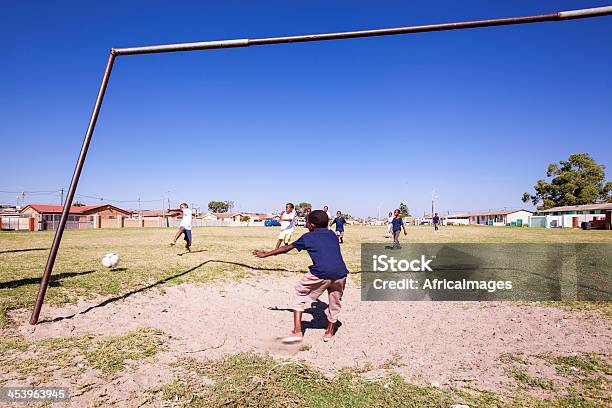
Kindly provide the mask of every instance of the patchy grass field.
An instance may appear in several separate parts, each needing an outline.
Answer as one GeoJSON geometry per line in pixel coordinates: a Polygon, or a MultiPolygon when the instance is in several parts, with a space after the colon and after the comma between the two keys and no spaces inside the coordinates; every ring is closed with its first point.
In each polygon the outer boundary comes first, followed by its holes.
{"type": "MultiPolygon", "coordinates": [[[[236,281],[255,286],[252,299],[278,289],[270,283],[289,280],[279,288],[289,290],[295,275],[308,270],[309,256],[295,252],[263,260],[252,257],[251,250],[273,247],[278,229],[258,227],[244,228],[214,227],[195,229],[193,252],[185,255],[180,247],[168,247],[173,229],[114,229],[66,231],[46,299],[42,320],[65,316],[58,307],[65,305],[74,313],[81,313],[87,306],[104,304],[106,321],[94,312],[83,318],[90,326],[79,327],[79,318],[42,324],[32,336],[26,323],[53,236],[49,233],[0,233],[0,353],[3,363],[0,373],[0,386],[20,384],[69,384],[74,395],[73,406],[107,405],[112,402],[123,406],[154,405],[164,399],[177,406],[446,406],[465,402],[473,406],[610,406],[610,382],[612,373],[605,347],[585,352],[589,347],[570,346],[557,353],[539,344],[531,350],[525,345],[526,354],[501,352],[497,349],[487,351],[504,377],[504,386],[486,390],[469,382],[447,384],[411,376],[415,362],[407,358],[411,353],[388,350],[388,356],[377,361],[364,360],[329,369],[321,360],[326,352],[308,344],[290,356],[265,347],[224,344],[219,349],[189,353],[183,349],[185,342],[176,338],[183,328],[155,324],[181,294],[164,295],[171,287],[221,287],[204,293],[211,297],[200,302],[219,302],[215,315],[200,317],[219,334],[234,325],[239,316],[219,312],[225,303],[236,301],[231,294],[236,281]],[[147,314],[145,296],[153,296],[161,305],[147,316],[147,327],[112,321],[138,307],[128,303],[122,310],[115,301],[141,299],[142,315],[147,314]],[[118,270],[103,269],[100,257],[110,251],[122,255],[118,270]],[[99,388],[114,386],[122,393],[99,392],[99,388]],[[154,372],[162,373],[158,382],[146,380],[154,372]],[[139,384],[126,385],[135,378],[144,378],[139,384]],[[93,328],[111,326],[113,333],[93,328]],[[226,320],[216,328],[212,322],[226,320]]],[[[612,243],[610,231],[589,231],[483,227],[446,227],[435,233],[431,227],[410,227],[402,242],[587,242],[612,243]]],[[[585,316],[599,336],[610,338],[610,302],[551,303],[542,305],[496,306],[510,314],[518,313],[547,315],[543,306],[553,306],[550,317],[540,317],[541,322],[554,324],[565,315],[578,322],[585,316]]],[[[359,271],[359,245],[364,242],[385,242],[383,227],[348,227],[342,251],[350,271],[359,271]]],[[[456,313],[448,306],[426,311],[428,305],[402,306],[406,313],[437,313],[440,325],[456,313]]],[[[462,313],[481,313],[488,305],[453,304],[462,313]]],[[[404,345],[401,335],[415,324],[407,321],[395,329],[397,345],[404,345]]],[[[356,316],[346,326],[377,325],[377,321],[355,322],[356,316]]],[[[501,333],[507,320],[489,324],[501,333]]],[[[341,337],[331,346],[343,353],[341,337]]],[[[419,374],[436,371],[424,365],[419,374]]],[[[483,334],[472,331],[466,339],[483,334]]],[[[284,322],[289,318],[283,314],[278,320],[284,322]]],[[[488,376],[485,370],[474,375],[488,376]]],[[[449,338],[449,344],[462,340],[449,338]]],[[[486,316],[496,316],[495,309],[486,316]]],[[[440,341],[441,352],[447,352],[440,341]]]]}
{"type": "MultiPolygon", "coordinates": [[[[286,256],[259,260],[250,255],[253,249],[270,248],[275,244],[277,229],[261,227],[241,228],[211,227],[194,230],[194,253],[176,257],[178,247],[172,248],[167,245],[174,231],[169,229],[112,229],[67,231],[64,236],[46,298],[47,302],[57,305],[74,302],[80,297],[117,295],[165,279],[174,284],[184,282],[203,283],[216,279],[237,279],[257,272],[257,268],[303,271],[307,271],[310,259],[294,252],[286,256]],[[119,270],[108,270],[101,266],[101,257],[110,251],[122,255],[119,270]]],[[[5,310],[32,306],[38,282],[44,267],[53,236],[51,232],[34,233],[0,233],[0,324],[7,324],[5,310]]],[[[607,231],[584,231],[493,227],[446,227],[435,233],[431,227],[410,227],[408,236],[401,239],[406,242],[603,242],[612,242],[612,234],[607,231]]],[[[346,236],[346,242],[343,246],[343,255],[350,271],[358,271],[360,267],[360,244],[364,242],[385,242],[383,227],[358,227],[349,227],[346,236]]]]}

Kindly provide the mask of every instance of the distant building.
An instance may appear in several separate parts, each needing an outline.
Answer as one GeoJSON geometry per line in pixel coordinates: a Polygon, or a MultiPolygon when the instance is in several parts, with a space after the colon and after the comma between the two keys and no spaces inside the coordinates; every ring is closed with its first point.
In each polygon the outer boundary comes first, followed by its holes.
{"type": "Polygon", "coordinates": [[[273,217],[272,215],[264,213],[250,212],[244,212],[246,213],[241,213],[242,216],[248,216],[250,219],[250,221],[254,221],[256,222],[263,221],[267,219],[272,219],[273,217]]]}
{"type": "MultiPolygon", "coordinates": [[[[500,226],[525,226],[529,224],[529,220],[533,212],[522,209],[514,210],[500,210],[478,211],[450,214],[438,214],[442,221],[443,225],[477,225],[500,226]]],[[[432,215],[425,215],[423,218],[424,223],[431,224],[432,215]]]]}
{"type": "Polygon", "coordinates": [[[20,208],[15,206],[0,205],[0,229],[8,231],[21,230],[26,230],[30,229],[29,219],[28,221],[29,216],[20,214],[20,208]]]}
{"type": "Polygon", "coordinates": [[[178,218],[182,216],[182,211],[179,209],[163,209],[159,210],[149,210],[135,211],[131,214],[133,218],[156,218],[160,217],[173,219],[178,218]]]}
{"type": "Polygon", "coordinates": [[[580,228],[582,222],[607,223],[609,229],[610,218],[612,211],[612,203],[600,203],[598,204],[592,204],[569,206],[560,206],[538,211],[538,217],[534,217],[532,224],[538,221],[538,225],[533,225],[551,228],[580,228]]]}
{"type": "Polygon", "coordinates": [[[477,225],[509,226],[511,225],[518,226],[528,225],[529,219],[533,214],[533,212],[522,209],[517,210],[508,210],[486,211],[469,213],[470,219],[470,224],[477,225]]]}
{"type": "Polygon", "coordinates": [[[205,213],[199,218],[202,219],[204,221],[216,221],[218,220],[215,214],[213,213],[205,213]]]}
{"type": "Polygon", "coordinates": [[[470,213],[458,213],[456,214],[440,215],[443,225],[470,225],[470,213]]]}
{"type": "MultiPolygon", "coordinates": [[[[110,220],[119,217],[129,217],[131,212],[114,206],[109,204],[100,204],[98,205],[72,206],[69,211],[66,228],[70,229],[87,228],[93,227],[94,220],[94,216],[98,216],[101,220],[110,220]]],[[[19,213],[29,215],[36,220],[37,228],[34,229],[42,230],[56,229],[60,219],[63,210],[63,206],[58,205],[28,204],[19,213]]]]}
{"type": "Polygon", "coordinates": [[[371,217],[367,217],[367,220],[366,218],[365,223],[369,225],[376,226],[386,225],[387,221],[387,219],[385,218],[371,217]]]}
{"type": "Polygon", "coordinates": [[[241,220],[241,214],[239,213],[231,213],[227,212],[229,213],[216,213],[214,214],[218,220],[225,222],[240,222],[241,220]]]}

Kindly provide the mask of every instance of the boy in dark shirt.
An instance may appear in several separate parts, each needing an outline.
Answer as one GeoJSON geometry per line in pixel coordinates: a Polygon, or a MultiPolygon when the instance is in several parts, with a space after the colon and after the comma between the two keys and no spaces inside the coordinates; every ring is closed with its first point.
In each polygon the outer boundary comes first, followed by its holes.
{"type": "Polygon", "coordinates": [[[432,219],[435,231],[437,231],[439,227],[440,222],[440,218],[436,212],[432,219]]]}
{"type": "Polygon", "coordinates": [[[348,272],[340,251],[339,242],[334,233],[328,229],[329,218],[323,210],[315,210],[309,214],[306,225],[309,231],[293,243],[268,252],[253,250],[254,255],[260,258],[281,254],[295,249],[299,251],[306,249],[314,264],[308,267],[310,271],[301,279],[295,287],[295,302],[293,315],[294,327],[290,335],[281,340],[285,343],[293,343],[303,340],[301,322],[303,311],[321,296],[324,291],[328,291],[329,304],[325,312],[328,320],[328,324],[323,339],[326,343],[334,336],[334,330],[341,307],[341,301],[348,272]]]}
{"type": "Polygon", "coordinates": [[[346,220],[342,215],[341,211],[337,211],[336,216],[331,225],[336,225],[335,232],[336,230],[336,235],[339,239],[339,243],[343,243],[344,225],[346,224],[346,220]]]}
{"type": "Polygon", "coordinates": [[[394,212],[394,217],[391,222],[393,230],[393,236],[394,240],[393,244],[393,248],[400,249],[401,247],[399,241],[399,236],[402,229],[403,228],[404,235],[407,235],[406,229],[403,220],[400,216],[400,212],[398,208],[394,212]]]}

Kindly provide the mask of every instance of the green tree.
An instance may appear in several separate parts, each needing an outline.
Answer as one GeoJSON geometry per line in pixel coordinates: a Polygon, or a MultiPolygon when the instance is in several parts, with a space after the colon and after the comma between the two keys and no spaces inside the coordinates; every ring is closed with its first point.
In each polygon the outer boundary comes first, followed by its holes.
{"type": "Polygon", "coordinates": [[[72,206],[76,207],[85,206],[85,204],[79,201],[77,201],[73,203],[72,206]]]}
{"type": "Polygon", "coordinates": [[[409,208],[408,208],[406,204],[402,202],[399,206],[400,214],[403,217],[410,216],[409,208]]]}
{"type": "Polygon", "coordinates": [[[223,213],[228,212],[229,208],[229,204],[228,201],[210,201],[208,204],[208,210],[215,213],[223,213]]]}
{"type": "Polygon", "coordinates": [[[587,153],[571,154],[567,160],[563,160],[558,163],[549,164],[546,176],[549,181],[542,179],[538,180],[534,186],[535,194],[523,193],[522,200],[526,202],[530,201],[540,209],[546,209],[559,206],[589,204],[600,202],[612,202],[612,182],[606,182],[605,173],[605,166],[599,164],[587,153]]]}
{"type": "Polygon", "coordinates": [[[296,212],[298,215],[299,216],[304,216],[306,211],[308,208],[312,209],[312,205],[310,203],[306,202],[300,202],[295,208],[296,212]]]}

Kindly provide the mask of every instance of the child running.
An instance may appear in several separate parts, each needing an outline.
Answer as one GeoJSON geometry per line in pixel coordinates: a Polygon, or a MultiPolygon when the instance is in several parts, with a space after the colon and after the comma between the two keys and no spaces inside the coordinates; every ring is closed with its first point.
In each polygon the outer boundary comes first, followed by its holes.
{"type": "Polygon", "coordinates": [[[327,327],[322,341],[328,342],[334,335],[334,330],[341,307],[341,302],[348,272],[342,257],[338,240],[333,232],[328,229],[329,222],[326,212],[319,210],[310,212],[307,222],[308,231],[293,243],[268,252],[254,250],[253,254],[259,258],[263,258],[288,252],[295,248],[299,251],[306,249],[313,263],[309,268],[310,272],[305,275],[295,286],[295,303],[293,309],[293,331],[286,337],[282,339],[282,343],[292,343],[301,341],[303,337],[301,322],[303,311],[321,296],[325,290],[328,294],[328,307],[325,311],[328,321],[327,327]]]}
{"type": "Polygon", "coordinates": [[[339,243],[343,244],[344,226],[346,224],[346,220],[342,215],[341,211],[337,211],[336,216],[336,217],[331,224],[332,225],[336,225],[335,231],[337,238],[338,236],[339,243]]]}
{"type": "Polygon", "coordinates": [[[387,230],[385,238],[389,238],[392,234],[393,229],[393,225],[392,223],[394,216],[393,217],[393,212],[389,212],[387,220],[387,230]]]}
{"type": "Polygon", "coordinates": [[[190,248],[192,244],[192,210],[189,208],[187,203],[182,203],[179,208],[182,212],[182,219],[179,225],[179,229],[176,234],[174,238],[170,243],[171,246],[175,245],[179,237],[184,233],[184,240],[186,241],[185,248],[190,253],[190,248]]]}
{"type": "Polygon", "coordinates": [[[286,246],[290,241],[294,230],[295,224],[295,219],[297,216],[293,203],[287,203],[285,207],[285,211],[281,212],[280,217],[281,228],[276,245],[277,250],[283,242],[286,246]]]}
{"type": "Polygon", "coordinates": [[[400,212],[398,208],[394,212],[394,217],[392,221],[393,235],[394,240],[392,248],[397,249],[401,249],[401,246],[399,242],[399,236],[402,229],[403,228],[404,235],[407,235],[406,229],[403,220],[400,216],[400,212]]]}

